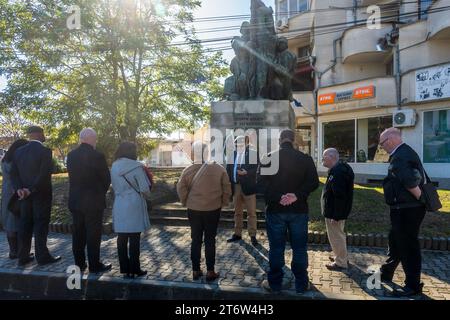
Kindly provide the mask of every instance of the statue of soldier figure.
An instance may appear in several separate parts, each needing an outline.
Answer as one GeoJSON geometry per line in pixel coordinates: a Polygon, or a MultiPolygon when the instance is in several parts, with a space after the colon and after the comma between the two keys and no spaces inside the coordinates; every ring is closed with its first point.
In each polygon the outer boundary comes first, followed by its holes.
{"type": "Polygon", "coordinates": [[[273,9],[267,6],[260,0],[251,0],[251,18],[250,22],[244,22],[241,27],[241,36],[232,38],[232,47],[236,55],[231,62],[230,68],[233,75],[225,80],[225,98],[232,101],[239,100],[271,99],[276,100],[292,100],[291,80],[295,69],[297,59],[295,55],[288,51],[288,44],[286,38],[278,38],[275,32],[273,13],[273,9]]]}
{"type": "Polygon", "coordinates": [[[297,62],[297,56],[288,50],[288,39],[284,37],[280,37],[277,41],[277,57],[276,62],[273,67],[274,77],[271,84],[271,99],[276,100],[286,100],[293,101],[292,88],[292,80],[297,62]]]}
{"type": "Polygon", "coordinates": [[[252,40],[255,44],[256,48],[256,82],[255,87],[256,99],[270,98],[270,93],[269,89],[270,81],[269,73],[271,64],[272,66],[275,62],[276,48],[276,41],[277,37],[275,32],[273,14],[273,10],[271,7],[267,7],[261,0],[252,0],[251,5],[251,11],[252,15],[251,24],[253,28],[253,36],[252,40]]]}

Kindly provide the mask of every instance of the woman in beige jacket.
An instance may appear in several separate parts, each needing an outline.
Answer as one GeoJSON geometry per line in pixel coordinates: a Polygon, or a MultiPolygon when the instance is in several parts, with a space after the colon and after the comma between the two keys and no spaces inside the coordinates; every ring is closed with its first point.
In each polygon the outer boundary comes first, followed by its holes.
{"type": "Polygon", "coordinates": [[[207,271],[206,279],[208,282],[216,280],[220,275],[214,271],[216,249],[215,246],[217,230],[222,207],[227,206],[231,195],[231,187],[227,173],[225,168],[215,162],[211,162],[203,161],[207,151],[207,146],[199,142],[195,142],[192,147],[192,152],[194,163],[184,170],[177,185],[177,191],[182,204],[188,208],[188,216],[191,228],[191,257],[193,272],[193,279],[198,280],[203,274],[200,267],[201,252],[202,240],[204,236],[207,271]]]}

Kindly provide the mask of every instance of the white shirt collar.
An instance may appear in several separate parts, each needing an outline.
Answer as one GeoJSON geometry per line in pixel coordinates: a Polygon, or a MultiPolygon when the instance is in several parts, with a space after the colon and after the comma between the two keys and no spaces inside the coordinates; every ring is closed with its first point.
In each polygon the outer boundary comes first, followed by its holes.
{"type": "Polygon", "coordinates": [[[396,147],[390,154],[391,156],[396,152],[398,148],[402,146],[404,143],[402,143],[396,147]]]}
{"type": "Polygon", "coordinates": [[[44,144],[40,141],[38,140],[31,140],[28,142],[37,142],[42,145],[44,144]]]}

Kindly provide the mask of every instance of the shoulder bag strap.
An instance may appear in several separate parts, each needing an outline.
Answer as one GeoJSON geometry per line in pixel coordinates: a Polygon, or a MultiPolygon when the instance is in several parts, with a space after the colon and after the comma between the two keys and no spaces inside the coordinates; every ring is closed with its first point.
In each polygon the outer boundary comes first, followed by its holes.
{"type": "Polygon", "coordinates": [[[188,187],[188,191],[186,197],[186,201],[188,198],[192,188],[195,183],[203,174],[206,170],[206,168],[208,164],[205,162],[197,172],[193,178],[191,182],[188,187]]]}
{"type": "Polygon", "coordinates": [[[138,189],[135,188],[135,185],[134,187],[128,179],[127,179],[125,175],[122,175],[122,176],[128,184],[134,191],[140,195],[141,195],[141,194],[138,189]]]}

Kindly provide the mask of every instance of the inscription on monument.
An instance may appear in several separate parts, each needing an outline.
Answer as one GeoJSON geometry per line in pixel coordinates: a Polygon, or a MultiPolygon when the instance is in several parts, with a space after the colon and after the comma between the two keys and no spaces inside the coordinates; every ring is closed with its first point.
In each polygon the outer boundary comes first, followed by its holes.
{"type": "Polygon", "coordinates": [[[266,119],[264,115],[246,114],[235,114],[234,121],[234,127],[237,128],[262,128],[266,127],[266,119]]]}

